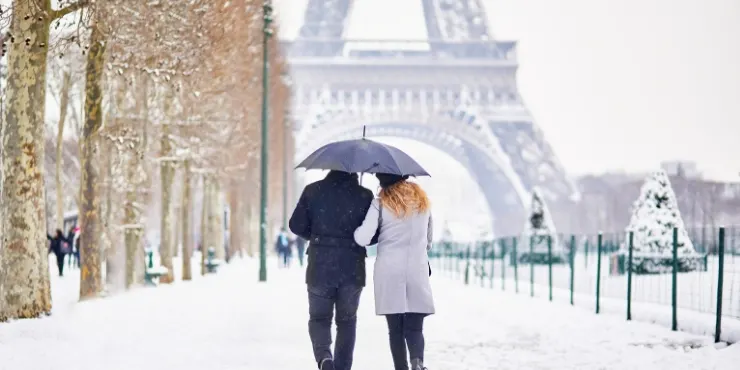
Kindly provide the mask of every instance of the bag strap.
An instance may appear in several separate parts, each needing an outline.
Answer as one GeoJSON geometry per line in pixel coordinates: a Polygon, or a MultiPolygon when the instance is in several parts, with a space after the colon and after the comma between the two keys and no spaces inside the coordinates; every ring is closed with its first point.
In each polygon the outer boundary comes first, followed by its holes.
{"type": "Polygon", "coordinates": [[[379,212],[378,217],[378,227],[377,229],[379,233],[380,231],[383,219],[382,217],[382,213],[383,207],[380,198],[378,199],[378,203],[379,207],[378,208],[379,212]]]}

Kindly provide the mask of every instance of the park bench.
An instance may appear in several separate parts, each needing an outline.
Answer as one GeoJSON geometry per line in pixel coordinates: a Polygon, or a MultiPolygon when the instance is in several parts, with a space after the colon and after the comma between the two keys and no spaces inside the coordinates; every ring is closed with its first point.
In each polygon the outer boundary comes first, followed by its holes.
{"type": "Polygon", "coordinates": [[[216,258],[215,253],[215,249],[211,247],[212,248],[208,248],[206,261],[205,266],[208,273],[216,273],[218,269],[218,267],[222,264],[221,260],[216,258]]]}
{"type": "Polygon", "coordinates": [[[144,276],[146,285],[153,286],[157,286],[162,275],[166,275],[169,271],[166,267],[162,266],[154,266],[153,261],[153,253],[150,249],[147,253],[147,264],[145,267],[145,271],[144,276]]]}

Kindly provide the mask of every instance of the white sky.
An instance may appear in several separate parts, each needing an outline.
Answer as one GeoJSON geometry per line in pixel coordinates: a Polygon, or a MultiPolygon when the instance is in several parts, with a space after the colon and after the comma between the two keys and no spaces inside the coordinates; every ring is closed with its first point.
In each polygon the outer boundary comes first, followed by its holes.
{"type": "MultiPolygon", "coordinates": [[[[661,160],[683,159],[696,161],[709,177],[737,180],[740,172],[740,0],[483,0],[488,12],[493,33],[498,40],[518,40],[521,66],[518,79],[521,91],[537,121],[567,169],[575,174],[618,170],[638,171],[654,169],[661,160]]],[[[419,39],[425,36],[418,0],[357,0],[348,35],[356,39],[419,39]]],[[[307,0],[276,0],[284,36],[292,39],[300,26],[307,0]]]]}

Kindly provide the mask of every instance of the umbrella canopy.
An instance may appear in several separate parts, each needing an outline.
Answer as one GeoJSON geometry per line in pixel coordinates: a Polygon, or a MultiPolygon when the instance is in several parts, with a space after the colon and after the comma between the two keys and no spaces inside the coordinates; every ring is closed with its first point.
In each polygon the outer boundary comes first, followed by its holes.
{"type": "Polygon", "coordinates": [[[353,173],[384,173],[405,176],[430,176],[427,172],[412,158],[398,148],[367,139],[340,141],[328,144],[320,148],[303,160],[296,168],[335,170],[353,173]]]}

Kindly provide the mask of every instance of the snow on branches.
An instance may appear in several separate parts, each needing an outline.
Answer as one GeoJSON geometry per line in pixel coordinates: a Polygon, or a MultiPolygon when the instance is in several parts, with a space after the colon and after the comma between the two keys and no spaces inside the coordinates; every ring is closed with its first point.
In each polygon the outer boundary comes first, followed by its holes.
{"type": "Polygon", "coordinates": [[[528,249],[532,242],[532,249],[537,253],[547,253],[548,243],[548,238],[552,238],[552,250],[560,252],[561,248],[554,224],[547,206],[542,195],[536,187],[532,192],[532,196],[527,219],[525,223],[523,239],[524,247],[528,249]]]}

